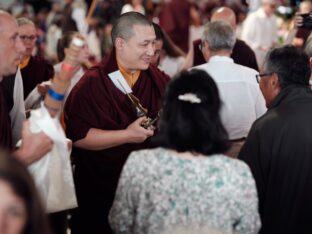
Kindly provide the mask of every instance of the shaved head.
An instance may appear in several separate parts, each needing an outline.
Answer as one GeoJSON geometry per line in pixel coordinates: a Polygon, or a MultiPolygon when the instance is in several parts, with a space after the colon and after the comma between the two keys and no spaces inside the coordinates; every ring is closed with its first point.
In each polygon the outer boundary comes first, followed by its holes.
{"type": "Polygon", "coordinates": [[[235,14],[233,10],[227,7],[222,7],[220,8],[214,12],[211,18],[211,22],[218,21],[223,21],[228,23],[234,30],[236,27],[236,18],[235,14]]]}
{"type": "Polygon", "coordinates": [[[15,21],[15,18],[9,14],[9,13],[2,10],[0,10],[0,32],[3,31],[5,25],[7,21],[15,21]]]}
{"type": "Polygon", "coordinates": [[[0,77],[9,75],[15,73],[18,65],[19,65],[21,56],[25,49],[19,37],[18,31],[18,27],[15,18],[8,13],[4,11],[0,10],[0,52],[1,50],[0,59],[0,77]]]}

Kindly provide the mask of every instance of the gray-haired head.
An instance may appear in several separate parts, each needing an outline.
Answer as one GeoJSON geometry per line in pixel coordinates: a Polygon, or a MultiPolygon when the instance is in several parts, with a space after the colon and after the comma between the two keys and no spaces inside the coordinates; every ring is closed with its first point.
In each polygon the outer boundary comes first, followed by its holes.
{"type": "Polygon", "coordinates": [[[134,36],[133,27],[135,25],[152,26],[152,23],[148,21],[148,20],[144,15],[137,12],[128,12],[126,13],[121,15],[116,21],[113,26],[111,34],[113,45],[115,45],[115,41],[117,37],[121,37],[125,40],[127,40],[134,36]]]}
{"type": "Polygon", "coordinates": [[[267,53],[265,63],[265,73],[276,73],[278,76],[280,85],[282,89],[288,86],[293,84],[300,85],[305,85],[305,86],[309,85],[309,80],[311,72],[309,62],[309,58],[307,54],[301,50],[291,45],[287,45],[282,47],[273,49],[267,53]]]}
{"type": "Polygon", "coordinates": [[[21,17],[16,19],[18,26],[27,25],[29,24],[35,26],[34,22],[31,20],[25,17],[21,17]]]}
{"type": "Polygon", "coordinates": [[[204,33],[203,31],[202,41],[203,41],[207,42],[209,46],[209,50],[213,52],[217,52],[223,50],[233,51],[231,50],[233,49],[236,39],[234,31],[231,26],[227,23],[222,21],[215,21],[213,22],[208,22],[205,26],[204,33]]]}

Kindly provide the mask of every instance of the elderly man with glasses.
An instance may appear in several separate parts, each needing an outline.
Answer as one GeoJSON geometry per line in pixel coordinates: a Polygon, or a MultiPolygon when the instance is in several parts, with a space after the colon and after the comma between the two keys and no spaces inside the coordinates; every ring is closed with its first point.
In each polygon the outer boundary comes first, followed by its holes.
{"type": "Polygon", "coordinates": [[[207,62],[195,68],[204,70],[210,74],[217,84],[223,104],[221,111],[221,118],[226,129],[233,144],[231,150],[227,153],[231,156],[236,157],[244,141],[247,136],[253,122],[259,117],[263,115],[266,110],[265,106],[265,102],[258,85],[254,76],[259,73],[255,70],[235,63],[230,57],[236,40],[233,28],[228,23],[221,21],[216,21],[207,24],[203,33],[201,46],[202,52],[207,62]]]}
{"type": "Polygon", "coordinates": [[[36,28],[33,22],[26,18],[18,18],[17,20],[18,26],[19,36],[26,49],[22,57],[20,68],[22,76],[24,93],[24,99],[26,99],[29,93],[39,84],[43,81],[48,80],[54,76],[54,71],[53,66],[40,56],[33,56],[33,54],[36,44],[37,37],[36,32],[36,28]]]}
{"type": "Polygon", "coordinates": [[[262,221],[261,234],[268,233],[281,233],[286,234],[301,233],[312,233],[312,226],[310,221],[312,206],[311,198],[312,192],[312,92],[309,86],[310,68],[308,55],[292,46],[285,46],[273,50],[267,54],[263,73],[258,75],[260,88],[266,101],[268,111],[253,124],[244,146],[239,154],[239,158],[245,161],[250,167],[257,184],[259,199],[259,209],[262,221]]]}

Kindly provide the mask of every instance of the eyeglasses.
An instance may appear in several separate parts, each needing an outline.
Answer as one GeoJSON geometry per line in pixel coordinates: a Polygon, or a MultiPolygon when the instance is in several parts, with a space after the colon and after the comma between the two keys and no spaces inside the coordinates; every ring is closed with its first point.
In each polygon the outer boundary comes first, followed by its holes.
{"type": "Polygon", "coordinates": [[[37,39],[37,36],[33,35],[28,36],[26,35],[21,35],[19,36],[22,41],[31,41],[32,42],[37,39]]]}
{"type": "Polygon", "coordinates": [[[260,83],[261,77],[268,76],[270,76],[274,73],[272,72],[270,73],[260,73],[255,75],[257,82],[260,83]]]}

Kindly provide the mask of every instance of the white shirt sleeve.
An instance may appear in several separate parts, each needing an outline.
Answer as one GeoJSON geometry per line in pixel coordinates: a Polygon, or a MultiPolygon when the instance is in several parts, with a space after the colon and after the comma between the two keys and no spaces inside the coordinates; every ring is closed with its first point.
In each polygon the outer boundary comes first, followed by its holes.
{"type": "Polygon", "coordinates": [[[26,119],[25,114],[24,98],[23,87],[22,78],[21,73],[19,67],[18,69],[15,78],[13,96],[14,104],[10,112],[11,123],[12,131],[13,144],[14,146],[21,137],[21,133],[23,122],[26,119]]]}

